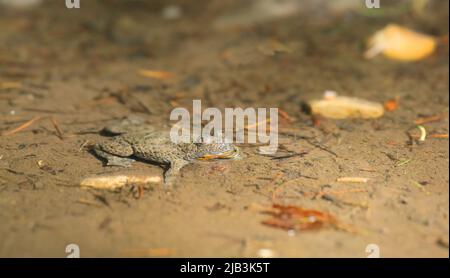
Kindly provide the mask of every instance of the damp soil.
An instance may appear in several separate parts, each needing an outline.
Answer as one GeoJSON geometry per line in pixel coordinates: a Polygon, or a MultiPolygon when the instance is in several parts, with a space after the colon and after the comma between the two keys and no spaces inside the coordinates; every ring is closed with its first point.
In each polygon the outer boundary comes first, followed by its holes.
{"type": "Polygon", "coordinates": [[[449,76],[448,44],[440,46],[435,54],[419,62],[401,63],[380,57],[369,60],[362,58],[365,39],[391,21],[437,36],[448,34],[448,2],[442,1],[431,17],[422,18],[410,12],[369,15],[352,11],[325,11],[305,5],[296,13],[265,18],[249,10],[244,1],[171,1],[183,8],[179,18],[164,18],[161,13],[167,3],[160,1],[83,1],[80,10],[69,10],[55,1],[46,1],[42,6],[25,11],[0,10],[0,187],[0,257],[66,257],[66,245],[73,243],[80,247],[82,257],[253,257],[270,255],[276,257],[367,257],[366,245],[378,244],[381,257],[448,257],[449,218],[449,139],[429,136],[423,143],[416,140],[416,119],[441,114],[436,121],[423,124],[429,134],[448,134],[449,76]],[[89,151],[89,146],[105,138],[98,132],[107,124],[132,114],[141,116],[150,124],[163,128],[171,124],[169,114],[176,107],[192,109],[192,99],[201,99],[203,107],[275,107],[281,109],[278,159],[260,154],[256,145],[242,144],[244,160],[199,162],[186,166],[173,187],[168,188],[159,182],[140,187],[131,185],[115,191],[80,188],[81,178],[99,174],[134,173],[162,177],[163,168],[138,161],[131,168],[107,167],[89,151]],[[381,103],[399,96],[398,108],[378,119],[316,120],[303,109],[303,102],[321,97],[326,89],[381,103]],[[261,224],[269,217],[259,210],[274,204],[292,205],[331,214],[350,229],[325,228],[313,230],[289,231],[261,224]],[[171,74],[153,78],[139,74],[140,70],[164,71],[171,74]],[[336,182],[339,177],[366,177],[367,183],[336,182]]]}

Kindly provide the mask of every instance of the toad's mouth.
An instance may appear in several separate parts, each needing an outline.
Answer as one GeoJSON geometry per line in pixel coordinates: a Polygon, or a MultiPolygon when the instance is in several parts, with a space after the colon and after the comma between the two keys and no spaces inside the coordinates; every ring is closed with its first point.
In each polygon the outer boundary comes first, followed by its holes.
{"type": "Polygon", "coordinates": [[[239,157],[240,155],[240,150],[236,147],[232,149],[221,153],[212,153],[204,155],[196,159],[204,161],[219,159],[235,159],[239,157]]]}

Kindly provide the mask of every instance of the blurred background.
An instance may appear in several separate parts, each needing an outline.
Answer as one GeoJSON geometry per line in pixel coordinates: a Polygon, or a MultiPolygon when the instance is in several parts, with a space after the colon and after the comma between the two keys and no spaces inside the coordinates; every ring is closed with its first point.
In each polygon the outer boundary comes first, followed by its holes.
{"type": "Polygon", "coordinates": [[[380,8],[368,8],[364,0],[199,0],[193,1],[81,0],[79,9],[67,9],[65,1],[37,0],[0,0],[0,239],[0,257],[66,257],[65,247],[72,242],[80,246],[82,256],[107,257],[365,257],[367,244],[377,243],[383,257],[448,257],[448,52],[449,0],[380,0],[380,8]],[[161,176],[162,168],[140,162],[128,170],[106,167],[88,151],[88,146],[102,139],[98,132],[104,125],[135,113],[151,124],[162,128],[170,124],[169,114],[176,107],[192,108],[192,99],[201,99],[203,107],[277,107],[280,112],[280,148],[275,157],[260,156],[255,146],[242,145],[246,158],[238,161],[202,163],[187,166],[174,189],[167,190],[160,184],[128,187],[114,191],[80,188],[79,179],[99,174],[132,173],[161,176]],[[345,96],[360,99],[349,104],[349,110],[367,101],[383,110],[383,116],[373,119],[350,118],[333,119],[312,114],[304,105],[329,95],[345,96]],[[267,222],[267,211],[280,204],[304,208],[332,215],[343,225],[322,222],[319,229],[299,228],[296,216],[289,215],[293,223],[267,222]],[[366,183],[338,182],[341,177],[368,178],[366,183]],[[402,26],[392,33],[386,31],[389,24],[402,26]],[[423,131],[416,126],[421,125],[427,133],[426,140],[420,140],[423,131]]]}

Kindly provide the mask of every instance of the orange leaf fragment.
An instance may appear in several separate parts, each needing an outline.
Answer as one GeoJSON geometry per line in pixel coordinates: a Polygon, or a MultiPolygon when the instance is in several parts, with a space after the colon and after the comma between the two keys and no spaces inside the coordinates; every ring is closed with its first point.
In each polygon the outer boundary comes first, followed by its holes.
{"type": "Polygon", "coordinates": [[[278,109],[278,113],[281,119],[286,121],[288,123],[292,123],[293,121],[293,120],[286,111],[282,110],[283,109],[278,109]]]}
{"type": "Polygon", "coordinates": [[[398,108],[399,104],[399,96],[398,96],[393,99],[389,100],[384,103],[384,109],[387,111],[394,111],[398,108]]]}

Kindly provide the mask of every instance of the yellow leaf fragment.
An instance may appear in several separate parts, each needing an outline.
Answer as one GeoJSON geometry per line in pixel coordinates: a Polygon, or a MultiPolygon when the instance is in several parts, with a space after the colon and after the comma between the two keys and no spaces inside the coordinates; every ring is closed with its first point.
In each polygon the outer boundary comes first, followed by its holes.
{"type": "Polygon", "coordinates": [[[389,24],[384,28],[376,32],[368,41],[368,49],[365,53],[364,56],[369,59],[374,57],[380,53],[389,58],[394,60],[407,61],[415,61],[420,60],[430,55],[435,51],[436,45],[436,40],[434,37],[411,30],[407,28],[394,24],[389,24]]]}
{"type": "Polygon", "coordinates": [[[157,176],[133,175],[128,175],[122,174],[120,175],[104,175],[88,177],[83,179],[80,183],[80,187],[87,187],[99,189],[115,189],[123,187],[127,185],[141,185],[153,183],[158,183],[162,181],[161,177],[157,176]]]}

